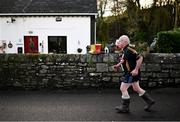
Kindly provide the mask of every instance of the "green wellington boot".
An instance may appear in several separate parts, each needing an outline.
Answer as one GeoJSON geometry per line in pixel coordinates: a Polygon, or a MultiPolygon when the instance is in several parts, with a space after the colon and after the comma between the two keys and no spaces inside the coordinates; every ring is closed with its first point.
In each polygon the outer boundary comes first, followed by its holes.
{"type": "Polygon", "coordinates": [[[122,105],[115,108],[118,112],[119,113],[129,113],[129,109],[130,99],[122,99],[122,105]]]}
{"type": "Polygon", "coordinates": [[[141,97],[142,97],[142,98],[147,104],[144,108],[145,111],[150,111],[150,108],[153,107],[151,106],[155,104],[155,101],[151,98],[149,94],[145,92],[141,97]]]}

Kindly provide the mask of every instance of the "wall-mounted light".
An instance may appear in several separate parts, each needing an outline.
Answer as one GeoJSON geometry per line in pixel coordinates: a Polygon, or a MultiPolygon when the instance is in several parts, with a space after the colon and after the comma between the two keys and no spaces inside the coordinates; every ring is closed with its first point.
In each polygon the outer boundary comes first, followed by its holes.
{"type": "Polygon", "coordinates": [[[13,23],[17,20],[15,18],[11,17],[9,22],[8,20],[7,23],[13,23]]]}
{"type": "Polygon", "coordinates": [[[33,31],[28,31],[29,34],[33,34],[33,31]]]}
{"type": "Polygon", "coordinates": [[[56,17],[56,22],[61,22],[62,21],[62,17],[56,17]]]}
{"type": "Polygon", "coordinates": [[[15,18],[11,18],[11,22],[14,23],[16,21],[15,18]]]}

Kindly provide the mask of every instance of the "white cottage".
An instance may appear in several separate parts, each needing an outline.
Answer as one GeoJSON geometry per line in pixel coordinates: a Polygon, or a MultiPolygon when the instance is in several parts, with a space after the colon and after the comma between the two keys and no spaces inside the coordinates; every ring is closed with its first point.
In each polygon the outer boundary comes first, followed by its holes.
{"type": "Polygon", "coordinates": [[[0,51],[2,48],[5,53],[40,53],[45,54],[52,53],[75,54],[82,53],[80,54],[85,54],[87,45],[95,43],[96,39],[96,23],[95,21],[97,13],[97,6],[96,0],[0,0],[0,51]]]}

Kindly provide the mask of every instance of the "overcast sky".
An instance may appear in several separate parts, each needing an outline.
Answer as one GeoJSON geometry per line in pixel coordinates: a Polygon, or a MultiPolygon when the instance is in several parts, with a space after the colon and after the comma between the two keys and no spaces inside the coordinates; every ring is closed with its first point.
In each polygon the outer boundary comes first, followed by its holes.
{"type": "Polygon", "coordinates": [[[150,5],[153,3],[153,0],[140,0],[140,4],[143,6],[150,5]]]}

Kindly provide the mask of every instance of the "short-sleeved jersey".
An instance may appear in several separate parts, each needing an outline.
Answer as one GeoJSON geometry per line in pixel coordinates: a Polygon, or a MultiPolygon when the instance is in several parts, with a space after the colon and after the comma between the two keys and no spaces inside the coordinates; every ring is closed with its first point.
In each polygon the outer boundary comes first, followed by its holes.
{"type": "Polygon", "coordinates": [[[123,51],[123,56],[124,54],[123,59],[124,59],[123,66],[125,74],[124,75],[124,80],[121,82],[127,83],[131,83],[135,82],[140,81],[141,77],[140,76],[140,70],[139,73],[137,76],[131,76],[131,71],[135,69],[136,65],[136,62],[140,56],[139,55],[135,50],[129,47],[126,47],[123,51]],[[128,63],[128,67],[130,68],[127,68],[127,61],[128,63]]]}
{"type": "Polygon", "coordinates": [[[126,47],[123,51],[124,57],[123,59],[124,59],[123,67],[126,74],[126,72],[130,72],[135,69],[136,65],[136,61],[139,57],[138,53],[135,51],[137,50],[135,50],[130,47],[126,47]],[[129,68],[129,70],[128,70],[126,62],[127,63],[128,62],[129,68]]]}

